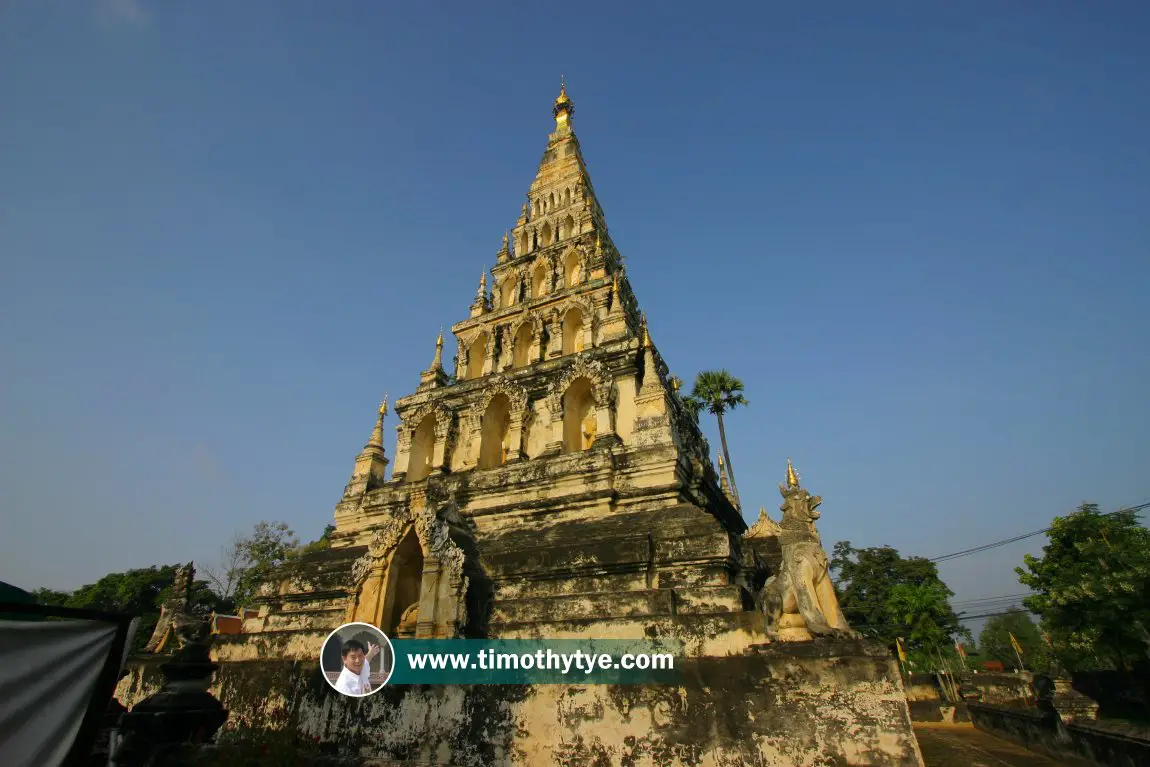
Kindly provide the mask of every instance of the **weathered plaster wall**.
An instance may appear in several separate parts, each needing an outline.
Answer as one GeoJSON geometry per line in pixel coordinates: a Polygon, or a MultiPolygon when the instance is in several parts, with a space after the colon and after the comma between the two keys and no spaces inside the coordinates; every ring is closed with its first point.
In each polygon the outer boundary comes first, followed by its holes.
{"type": "MultiPolygon", "coordinates": [[[[366,756],[417,763],[485,767],[507,765],[617,767],[797,767],[801,765],[922,765],[897,669],[886,653],[855,642],[822,642],[760,646],[741,656],[681,660],[683,675],[680,686],[549,685],[529,686],[391,686],[361,701],[340,697],[321,678],[315,663],[271,661],[222,664],[214,690],[232,712],[233,722],[259,726],[293,727],[366,756]]],[[[139,666],[121,685],[122,702],[130,705],[138,695],[154,686],[155,664],[139,666]]]]}
{"type": "Polygon", "coordinates": [[[977,688],[981,695],[981,703],[1009,705],[1026,705],[1033,704],[1034,700],[1030,687],[1033,677],[1030,672],[1012,673],[979,673],[970,675],[966,683],[977,688]]]}
{"type": "MultiPolygon", "coordinates": [[[[913,722],[968,721],[968,714],[963,703],[950,701],[940,688],[940,678],[938,674],[917,673],[908,675],[905,681],[906,696],[913,722]]],[[[1029,688],[1032,676],[1029,672],[1018,674],[981,673],[965,675],[953,681],[957,686],[976,689],[982,703],[1021,706],[1033,705],[1034,700],[1029,688]]]]}
{"type": "Polygon", "coordinates": [[[1124,732],[1100,722],[1077,722],[1063,726],[1055,713],[996,705],[970,704],[971,719],[976,727],[1040,753],[1045,754],[1067,765],[1104,765],[1108,767],[1142,767],[1150,763],[1150,740],[1142,734],[1124,732]]]}
{"type": "MultiPolygon", "coordinates": [[[[933,674],[915,673],[904,679],[905,691],[912,722],[968,722],[969,716],[964,703],[951,701],[941,688],[942,682],[939,675],[933,674]]],[[[951,684],[948,676],[945,683],[951,684]]],[[[954,684],[961,684],[956,680],[954,684]]]]}

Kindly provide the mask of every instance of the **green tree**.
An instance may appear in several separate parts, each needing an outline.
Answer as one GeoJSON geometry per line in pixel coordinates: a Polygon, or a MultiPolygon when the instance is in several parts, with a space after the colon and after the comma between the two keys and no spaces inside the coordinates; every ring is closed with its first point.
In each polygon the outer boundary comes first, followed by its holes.
{"type": "Polygon", "coordinates": [[[334,525],[329,523],[325,528],[320,538],[316,540],[304,545],[295,551],[292,555],[301,555],[330,548],[330,536],[336,529],[334,525]]]}
{"type": "Polygon", "coordinates": [[[979,646],[983,660],[998,660],[1008,667],[1017,666],[1018,661],[1010,639],[1012,633],[1023,650],[1022,660],[1027,669],[1034,671],[1047,671],[1050,660],[1049,649],[1038,627],[1026,611],[1019,609],[991,617],[985,625],[979,635],[979,646]]]}
{"type": "MultiPolygon", "coordinates": [[[[161,603],[170,593],[178,565],[164,565],[107,574],[93,584],[87,584],[68,595],[61,605],[58,592],[42,589],[32,592],[40,597],[55,601],[42,603],[74,608],[80,608],[122,613],[136,616],[140,619],[133,642],[133,650],[140,650],[150,637],[159,618],[161,603]]],[[[219,598],[211,590],[205,581],[194,581],[189,608],[194,612],[205,615],[221,606],[219,598]]]]}
{"type": "Polygon", "coordinates": [[[840,605],[850,625],[856,630],[889,646],[893,646],[897,637],[912,641],[907,632],[911,626],[917,625],[915,615],[908,616],[907,610],[915,603],[923,605],[925,613],[918,631],[927,631],[927,620],[941,632],[940,649],[944,654],[953,652],[951,637],[958,636],[969,637],[969,632],[962,627],[948,600],[954,594],[940,578],[935,564],[921,557],[904,557],[891,546],[856,549],[847,541],[841,541],[834,545],[830,568],[836,579],[840,605]],[[896,590],[900,586],[915,588],[896,590]]]}
{"type": "Polygon", "coordinates": [[[67,601],[72,596],[70,592],[59,591],[45,588],[38,588],[31,592],[37,603],[41,605],[54,606],[66,606],[67,601]]]}
{"type": "Polygon", "coordinates": [[[169,592],[178,566],[165,565],[130,570],[125,572],[107,574],[95,583],[83,586],[72,593],[64,606],[125,613],[141,616],[158,614],[162,598],[169,592]]]}
{"type": "Polygon", "coordinates": [[[929,581],[915,584],[909,583],[896,584],[891,588],[885,608],[886,613],[893,621],[900,635],[914,646],[930,651],[940,651],[952,645],[951,637],[954,632],[953,613],[948,600],[952,593],[941,581],[929,581]]]}
{"type": "Polygon", "coordinates": [[[717,417],[721,444],[731,486],[735,497],[739,497],[725,432],[724,414],[740,406],[745,407],[749,405],[743,394],[744,383],[724,369],[717,371],[702,371],[696,377],[691,393],[682,399],[690,411],[697,417],[704,408],[717,417]]]}
{"type": "Polygon", "coordinates": [[[237,535],[222,549],[218,563],[203,569],[218,596],[223,600],[227,600],[237,608],[249,603],[254,596],[259,585],[299,547],[298,539],[287,523],[262,521],[255,525],[252,532],[248,536],[237,535]]]}
{"type": "Polygon", "coordinates": [[[1023,601],[1027,608],[1041,617],[1043,629],[1049,634],[1056,655],[1067,668],[1080,669],[1102,664],[1128,670],[1147,663],[1146,629],[1150,629],[1150,531],[1140,525],[1134,510],[1101,515],[1097,504],[1083,503],[1073,514],[1053,519],[1041,557],[1024,556],[1025,568],[1015,568],[1021,582],[1036,593],[1023,601]]]}

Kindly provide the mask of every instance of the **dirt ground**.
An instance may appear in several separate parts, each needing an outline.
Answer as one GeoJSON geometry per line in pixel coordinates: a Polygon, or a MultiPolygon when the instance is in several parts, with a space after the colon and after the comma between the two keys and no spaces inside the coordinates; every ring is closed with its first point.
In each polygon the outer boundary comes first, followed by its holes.
{"type": "Polygon", "coordinates": [[[914,723],[914,729],[926,767],[1075,767],[1083,763],[1076,760],[1072,762],[1055,760],[976,729],[970,724],[914,723]]]}

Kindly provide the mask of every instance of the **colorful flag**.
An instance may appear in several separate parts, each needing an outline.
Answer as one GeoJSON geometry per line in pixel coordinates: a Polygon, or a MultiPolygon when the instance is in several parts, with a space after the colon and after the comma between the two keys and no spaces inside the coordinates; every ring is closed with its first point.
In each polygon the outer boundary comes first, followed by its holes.
{"type": "Polygon", "coordinates": [[[907,657],[902,646],[901,642],[901,638],[896,638],[896,646],[898,654],[900,660],[905,663],[907,661],[907,657]]]}
{"type": "Polygon", "coordinates": [[[955,647],[957,652],[961,658],[966,659],[967,655],[962,644],[956,641],[955,647]]]}
{"type": "Polygon", "coordinates": [[[1008,632],[1013,649],[1020,655],[1022,655],[1023,651],[1020,645],[1015,637],[1012,633],[1008,632]]]}

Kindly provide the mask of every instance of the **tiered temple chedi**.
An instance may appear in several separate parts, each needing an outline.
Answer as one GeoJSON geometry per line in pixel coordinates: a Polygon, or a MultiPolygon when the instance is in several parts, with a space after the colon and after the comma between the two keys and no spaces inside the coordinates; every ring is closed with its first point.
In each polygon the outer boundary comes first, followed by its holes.
{"type": "Polygon", "coordinates": [[[896,667],[884,648],[871,648],[852,636],[837,607],[814,522],[820,500],[801,487],[792,469],[780,487],[784,502],[781,523],[764,515],[750,531],[714,467],[696,420],[684,406],[649,331],[605,222],[572,123],[574,105],[563,88],[552,109],[555,124],[527,198],[462,320],[451,327],[458,349],[452,375],[444,366],[443,335],[413,394],[395,402],[398,435],[390,478],[383,440],[386,402],[338,504],[330,549],[300,557],[264,587],[240,634],[216,637],[223,703],[253,720],[274,700],[277,720],[347,746],[350,731],[361,753],[422,764],[629,765],[920,764],[896,667]],[[445,638],[459,637],[670,638],[685,643],[683,688],[541,685],[527,690],[496,687],[388,688],[363,701],[346,701],[311,678],[322,641],[335,627],[352,620],[376,624],[392,637],[445,638]]]}
{"type": "Polygon", "coordinates": [[[383,437],[384,407],[336,510],[331,553],[317,559],[332,577],[318,593],[300,566],[301,580],[276,584],[260,598],[261,617],[247,621],[244,631],[279,637],[289,633],[302,655],[344,620],[369,621],[394,637],[549,636],[642,637],[653,620],[676,619],[691,636],[712,644],[733,631],[749,637],[766,629],[741,559],[738,539],[747,525],[720,487],[699,428],[673,389],[612,241],[572,125],[574,106],[564,89],[554,103],[555,128],[517,221],[496,255],[489,284],[485,273],[465,319],[452,326],[458,347],[453,379],[445,369],[442,335],[414,393],[394,403],[400,422],[393,471],[387,479],[383,437]]]}

